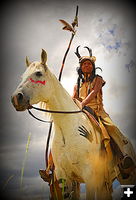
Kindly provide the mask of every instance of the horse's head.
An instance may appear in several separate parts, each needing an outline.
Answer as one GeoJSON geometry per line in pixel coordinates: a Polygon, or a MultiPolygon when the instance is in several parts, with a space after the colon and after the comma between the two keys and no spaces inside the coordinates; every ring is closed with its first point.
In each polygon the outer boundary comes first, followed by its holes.
{"type": "Polygon", "coordinates": [[[11,98],[12,103],[18,112],[19,111],[23,111],[31,107],[32,104],[35,104],[40,102],[41,101],[48,102],[48,99],[51,94],[51,91],[52,85],[48,82],[50,78],[50,74],[46,64],[47,58],[47,53],[42,48],[41,58],[41,62],[29,62],[28,58],[26,56],[26,62],[27,68],[22,77],[22,81],[21,82],[13,94],[11,98]]]}

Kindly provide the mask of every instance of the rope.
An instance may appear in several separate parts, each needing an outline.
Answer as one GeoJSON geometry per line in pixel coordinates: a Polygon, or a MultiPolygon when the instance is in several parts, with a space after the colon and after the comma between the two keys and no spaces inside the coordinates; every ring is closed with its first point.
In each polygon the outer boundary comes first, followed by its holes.
{"type": "Polygon", "coordinates": [[[52,123],[53,123],[51,120],[50,124],[49,131],[47,139],[46,148],[45,157],[46,165],[46,169],[48,166],[48,152],[50,139],[52,127],[52,123]]]}
{"type": "MultiPolygon", "coordinates": [[[[32,106],[30,107],[36,110],[45,112],[52,113],[65,114],[71,114],[78,113],[82,112],[82,110],[72,111],[63,111],[49,110],[43,109],[32,106]]],[[[29,109],[28,111],[30,111],[29,109]]]]}
{"type": "Polygon", "coordinates": [[[51,121],[47,121],[40,119],[35,116],[34,117],[34,113],[33,115],[32,112],[28,109],[29,114],[34,118],[42,122],[49,123],[53,122],[51,121]]]}
{"type": "Polygon", "coordinates": [[[52,125],[53,121],[48,121],[42,120],[33,115],[31,111],[28,109],[28,112],[31,116],[39,121],[46,123],[50,123],[50,125],[47,139],[46,146],[45,155],[46,169],[48,166],[48,157],[49,143],[51,135],[52,125]]]}

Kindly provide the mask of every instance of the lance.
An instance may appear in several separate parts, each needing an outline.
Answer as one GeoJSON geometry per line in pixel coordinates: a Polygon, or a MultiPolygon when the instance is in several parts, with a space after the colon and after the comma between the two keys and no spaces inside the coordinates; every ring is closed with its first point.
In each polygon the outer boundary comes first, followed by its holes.
{"type": "Polygon", "coordinates": [[[63,30],[67,30],[71,32],[72,32],[72,33],[69,44],[68,45],[67,49],[64,55],[61,68],[60,71],[59,77],[59,81],[61,81],[62,72],[64,68],[65,61],[68,53],[69,52],[72,41],[76,33],[75,26],[79,27],[78,26],[78,5],[76,8],[76,14],[74,19],[72,23],[73,24],[70,24],[65,21],[60,19],[59,21],[64,25],[63,30]]]}

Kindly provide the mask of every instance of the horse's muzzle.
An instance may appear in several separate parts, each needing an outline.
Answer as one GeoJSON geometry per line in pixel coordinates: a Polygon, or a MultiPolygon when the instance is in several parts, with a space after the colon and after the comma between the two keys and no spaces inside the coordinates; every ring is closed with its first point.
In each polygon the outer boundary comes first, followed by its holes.
{"type": "Polygon", "coordinates": [[[22,92],[17,92],[19,93],[15,94],[11,97],[11,101],[13,105],[17,111],[25,111],[26,109],[30,109],[31,107],[29,103],[29,98],[25,96],[22,92]]]}

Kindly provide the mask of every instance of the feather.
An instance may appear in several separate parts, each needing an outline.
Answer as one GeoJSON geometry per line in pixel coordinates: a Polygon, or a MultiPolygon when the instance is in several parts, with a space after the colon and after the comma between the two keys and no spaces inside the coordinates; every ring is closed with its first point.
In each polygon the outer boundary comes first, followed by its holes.
{"type": "Polygon", "coordinates": [[[66,30],[73,32],[74,34],[75,32],[72,26],[64,20],[60,20],[62,19],[58,20],[65,26],[61,29],[66,30]]]}

